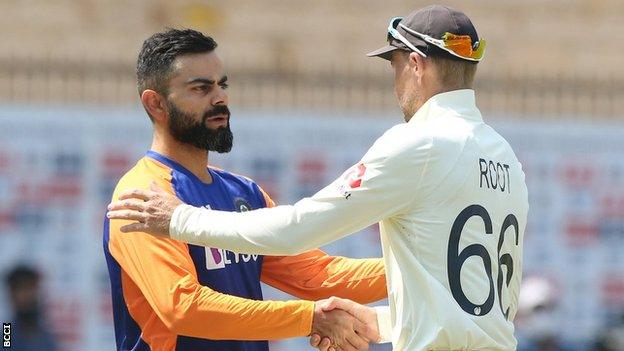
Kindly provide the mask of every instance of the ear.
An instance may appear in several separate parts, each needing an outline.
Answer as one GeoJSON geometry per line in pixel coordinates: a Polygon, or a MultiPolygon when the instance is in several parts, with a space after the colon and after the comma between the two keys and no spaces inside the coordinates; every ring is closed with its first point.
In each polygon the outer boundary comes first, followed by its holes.
{"type": "Polygon", "coordinates": [[[407,59],[409,63],[409,65],[416,69],[419,69],[420,62],[419,59],[423,58],[417,53],[412,51],[407,59]]]}
{"type": "Polygon", "coordinates": [[[426,65],[426,61],[424,57],[423,57],[419,54],[415,52],[411,52],[409,58],[410,65],[414,66],[414,68],[417,72],[416,73],[420,76],[422,76],[424,69],[426,65]]]}
{"type": "Polygon", "coordinates": [[[156,122],[164,123],[167,117],[167,111],[164,97],[160,94],[155,91],[150,89],[145,89],[141,95],[141,101],[145,109],[156,122]]]}

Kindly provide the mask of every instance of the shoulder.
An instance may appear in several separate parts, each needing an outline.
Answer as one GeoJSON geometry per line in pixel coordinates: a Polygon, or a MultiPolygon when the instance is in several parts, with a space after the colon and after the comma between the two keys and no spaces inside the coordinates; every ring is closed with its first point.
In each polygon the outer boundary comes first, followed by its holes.
{"type": "MultiPolygon", "coordinates": [[[[164,240],[141,233],[137,233],[132,235],[121,234],[120,227],[132,221],[120,220],[111,220],[105,219],[105,232],[108,237],[108,249],[118,263],[123,266],[129,262],[130,258],[135,256],[140,252],[144,254],[149,251],[168,250],[172,248],[177,248],[178,252],[186,250],[187,244],[170,240],[168,239],[164,240]]],[[[126,191],[134,189],[149,189],[150,185],[154,182],[161,188],[170,193],[174,194],[171,181],[172,179],[172,169],[154,159],[148,157],[144,157],[137,162],[129,171],[124,174],[117,184],[112,197],[112,201],[117,200],[120,194],[126,191]]]]}
{"type": "Polygon", "coordinates": [[[431,149],[433,154],[445,154],[450,153],[454,154],[460,152],[470,140],[475,138],[475,129],[486,126],[483,122],[479,123],[462,118],[452,111],[448,111],[447,113],[441,114],[431,119],[420,122],[420,125],[415,125],[413,129],[421,131],[431,142],[431,149]]]}
{"type": "Polygon", "coordinates": [[[427,154],[432,145],[432,136],[424,130],[415,128],[409,123],[401,123],[387,130],[382,136],[378,138],[368,151],[364,157],[365,160],[376,160],[386,162],[400,162],[406,158],[422,157],[427,154]]]}
{"type": "Polygon", "coordinates": [[[171,184],[172,174],[171,169],[165,165],[157,161],[150,158],[144,157],[137,162],[128,172],[126,172],[118,182],[113,193],[113,199],[116,199],[121,192],[132,189],[144,189],[148,188],[153,181],[159,186],[167,191],[172,192],[171,184]]]}

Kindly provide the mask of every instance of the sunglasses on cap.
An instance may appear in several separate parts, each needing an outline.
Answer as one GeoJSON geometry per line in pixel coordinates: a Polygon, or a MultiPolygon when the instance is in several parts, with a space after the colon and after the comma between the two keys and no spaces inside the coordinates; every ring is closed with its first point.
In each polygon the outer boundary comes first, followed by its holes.
{"type": "Polygon", "coordinates": [[[403,17],[395,17],[390,20],[388,28],[388,42],[393,38],[400,41],[410,49],[423,57],[427,57],[427,55],[417,48],[396,30],[399,26],[409,33],[418,37],[426,42],[435,46],[457,57],[472,61],[481,61],[484,55],[485,48],[486,44],[485,40],[476,41],[473,45],[470,35],[458,35],[447,32],[443,35],[442,39],[436,39],[428,35],[415,31],[400,23],[403,17]]]}

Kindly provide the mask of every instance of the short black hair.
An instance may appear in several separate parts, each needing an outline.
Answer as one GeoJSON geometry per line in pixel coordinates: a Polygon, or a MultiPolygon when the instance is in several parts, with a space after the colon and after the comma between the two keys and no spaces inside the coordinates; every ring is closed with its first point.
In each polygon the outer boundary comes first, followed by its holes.
{"type": "Polygon", "coordinates": [[[167,95],[168,91],[168,83],[170,76],[173,61],[178,57],[183,55],[210,52],[216,49],[217,45],[214,39],[199,32],[191,29],[169,29],[154,34],[144,41],[138,57],[136,69],[137,83],[139,94],[148,89],[154,90],[160,94],[167,95]]]}

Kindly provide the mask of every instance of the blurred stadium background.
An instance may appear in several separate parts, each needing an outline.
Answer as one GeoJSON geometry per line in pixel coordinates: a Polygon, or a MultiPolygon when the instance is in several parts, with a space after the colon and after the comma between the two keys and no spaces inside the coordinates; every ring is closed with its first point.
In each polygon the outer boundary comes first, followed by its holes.
{"type": "MultiPolygon", "coordinates": [[[[101,247],[101,222],[115,182],[149,148],[150,126],[138,100],[133,66],[141,43],[147,36],[166,27],[191,27],[216,38],[231,81],[230,99],[235,145],[232,153],[210,159],[221,167],[256,178],[280,203],[292,202],[319,189],[353,163],[385,129],[403,120],[392,93],[392,74],[387,63],[363,55],[383,43],[388,19],[426,5],[430,2],[397,0],[286,1],[44,0],[0,1],[1,37],[0,64],[0,273],[14,272],[1,295],[0,320],[9,322],[17,309],[34,304],[37,288],[43,297],[41,313],[49,349],[106,351],[114,349],[109,283],[101,247]],[[33,268],[39,275],[13,269],[21,264],[33,268]]],[[[477,101],[486,119],[512,143],[525,167],[530,194],[530,219],[525,238],[525,282],[517,324],[521,350],[624,350],[624,120],[624,66],[622,56],[624,2],[617,0],[468,0],[443,2],[467,12],[488,44],[488,52],[477,73],[477,101]]],[[[375,227],[326,247],[330,253],[360,257],[381,255],[375,227]]],[[[273,343],[272,351],[307,349],[307,340],[297,339],[273,343]]],[[[267,298],[288,298],[267,287],[267,298]]]]}

